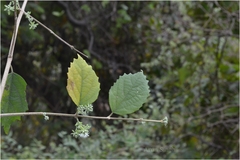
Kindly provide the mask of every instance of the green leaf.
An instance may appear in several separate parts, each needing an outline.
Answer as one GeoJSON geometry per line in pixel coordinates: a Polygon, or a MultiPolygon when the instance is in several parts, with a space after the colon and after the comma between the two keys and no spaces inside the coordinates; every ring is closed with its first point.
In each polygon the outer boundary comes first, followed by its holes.
{"type": "Polygon", "coordinates": [[[88,49],[84,49],[83,52],[83,53],[89,57],[91,57],[91,55],[88,49]]]}
{"type": "Polygon", "coordinates": [[[103,67],[101,62],[96,59],[92,59],[92,63],[93,67],[97,69],[101,69],[103,67]]]}
{"type": "MultiPolygon", "coordinates": [[[[8,76],[5,86],[2,99],[1,108],[1,113],[9,113],[20,112],[24,112],[28,110],[28,105],[26,99],[26,94],[25,89],[26,91],[26,85],[27,85],[24,79],[19,75],[15,73],[10,73],[8,76]]],[[[7,134],[9,131],[11,124],[17,120],[20,120],[20,116],[13,116],[9,117],[2,117],[1,120],[2,125],[4,128],[5,133],[7,134]]]]}
{"type": "Polygon", "coordinates": [[[57,17],[59,17],[63,15],[64,14],[64,10],[60,11],[62,12],[57,11],[53,11],[52,14],[57,17]]]}
{"type": "Polygon", "coordinates": [[[121,115],[124,115],[132,113],[138,110],[142,105],[142,104],[146,102],[147,98],[149,95],[150,89],[149,91],[148,81],[143,73],[144,72],[137,72],[139,73],[131,74],[125,74],[118,79],[116,83],[112,86],[109,92],[109,101],[110,107],[113,113],[121,115]]]}
{"type": "Polygon", "coordinates": [[[235,107],[231,107],[224,110],[224,114],[230,116],[236,116],[239,112],[239,107],[237,106],[235,107]]]}
{"type": "Polygon", "coordinates": [[[67,90],[69,94],[73,101],[77,106],[90,104],[94,102],[97,98],[100,90],[100,83],[98,82],[98,78],[90,65],[89,66],[83,58],[79,55],[78,54],[78,58],[73,61],[70,65],[70,67],[68,70],[67,90]]]}
{"type": "Polygon", "coordinates": [[[103,0],[101,3],[104,9],[105,8],[107,8],[105,7],[109,4],[109,0],[103,0]]]}
{"type": "Polygon", "coordinates": [[[191,68],[190,70],[189,66],[187,66],[180,68],[178,71],[178,73],[180,85],[182,85],[185,81],[190,75],[191,73],[191,68]]]}
{"type": "Polygon", "coordinates": [[[85,4],[81,6],[81,9],[85,11],[86,13],[90,13],[91,12],[91,8],[86,4],[85,4]]]}

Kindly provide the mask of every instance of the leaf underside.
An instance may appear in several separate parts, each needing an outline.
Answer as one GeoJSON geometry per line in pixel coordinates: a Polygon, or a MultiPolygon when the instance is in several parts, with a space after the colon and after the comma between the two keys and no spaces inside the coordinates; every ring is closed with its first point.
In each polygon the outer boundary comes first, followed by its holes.
{"type": "Polygon", "coordinates": [[[142,71],[137,73],[133,74],[125,74],[118,79],[111,88],[109,92],[109,101],[110,107],[113,113],[120,115],[124,115],[132,113],[140,109],[142,105],[142,104],[146,102],[147,98],[149,95],[150,89],[149,91],[148,81],[142,71]]]}
{"type": "MultiPolygon", "coordinates": [[[[1,113],[9,113],[20,112],[24,112],[28,110],[28,105],[26,99],[26,85],[27,85],[24,79],[19,75],[15,73],[10,73],[8,76],[5,86],[2,99],[1,106],[1,113]]],[[[12,116],[8,117],[1,117],[1,122],[5,132],[7,134],[9,131],[11,124],[17,120],[20,120],[20,116],[12,116]]]]}

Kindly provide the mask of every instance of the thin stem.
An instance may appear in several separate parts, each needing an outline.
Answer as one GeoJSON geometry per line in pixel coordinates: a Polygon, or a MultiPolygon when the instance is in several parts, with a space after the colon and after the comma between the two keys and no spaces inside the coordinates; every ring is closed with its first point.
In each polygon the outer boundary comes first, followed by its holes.
{"type": "Polygon", "coordinates": [[[109,120],[111,116],[112,116],[113,112],[108,116],[107,117],[109,120]]]}
{"type": "MultiPolygon", "coordinates": [[[[15,23],[13,35],[11,41],[10,47],[9,50],[8,57],[4,72],[1,84],[0,91],[0,102],[1,102],[4,89],[7,79],[8,74],[11,66],[12,58],[13,60],[13,55],[15,47],[16,40],[17,36],[18,29],[21,21],[22,15],[23,17],[23,12],[26,6],[28,0],[24,0],[21,10],[17,18],[15,17],[15,23]]],[[[16,12],[15,11],[15,16],[16,16],[16,12]]],[[[16,6],[16,1],[15,4],[16,6]]]]}
{"type": "Polygon", "coordinates": [[[10,66],[11,72],[14,72],[13,69],[12,65],[10,66]]]}
{"type": "Polygon", "coordinates": [[[138,118],[139,119],[133,118],[127,118],[115,117],[111,117],[107,116],[109,117],[92,116],[82,115],[70,114],[60,113],[44,112],[21,112],[17,113],[8,113],[0,114],[0,117],[18,116],[24,116],[39,115],[43,116],[44,113],[47,116],[55,116],[70,117],[77,118],[75,117],[82,118],[99,119],[111,120],[115,120],[132,121],[136,121],[147,122],[151,122],[164,123],[164,121],[162,120],[154,120],[138,118]]]}
{"type": "MultiPolygon", "coordinates": [[[[74,50],[83,56],[87,58],[89,57],[87,56],[80,51],[76,49],[73,45],[71,45],[67,42],[64,40],[59,36],[55,33],[49,28],[42,23],[32,16],[30,14],[30,17],[32,17],[34,21],[35,21],[47,30],[57,38],[68,46],[73,50],[74,50]]],[[[19,10],[23,11],[24,14],[27,15],[29,14],[24,11],[24,10],[20,9],[19,10]]]]}

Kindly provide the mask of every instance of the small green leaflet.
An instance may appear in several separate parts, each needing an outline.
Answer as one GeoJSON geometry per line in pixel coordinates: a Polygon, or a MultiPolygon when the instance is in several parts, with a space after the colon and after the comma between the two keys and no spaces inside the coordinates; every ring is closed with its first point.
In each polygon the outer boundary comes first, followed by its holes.
{"type": "Polygon", "coordinates": [[[137,73],[133,74],[125,74],[118,79],[111,88],[109,92],[109,101],[110,107],[113,113],[120,115],[124,115],[132,113],[140,109],[142,105],[142,104],[146,102],[147,98],[149,95],[150,89],[149,91],[148,81],[142,71],[137,73]]]}
{"type": "Polygon", "coordinates": [[[66,86],[69,95],[77,106],[90,104],[94,102],[97,98],[100,90],[100,83],[98,82],[98,78],[90,65],[89,66],[83,58],[79,55],[78,54],[78,58],[73,61],[70,65],[70,68],[68,68],[68,74],[67,72],[68,77],[67,82],[67,88],[66,86]]]}
{"type": "MultiPolygon", "coordinates": [[[[15,73],[10,73],[8,76],[5,86],[2,99],[1,106],[1,113],[9,113],[20,112],[24,112],[28,110],[28,105],[26,99],[26,85],[27,85],[24,79],[19,75],[15,73]]],[[[10,128],[11,124],[17,120],[20,120],[20,116],[12,116],[8,117],[2,117],[1,119],[1,123],[3,127],[6,134],[8,133],[10,128]]]]}

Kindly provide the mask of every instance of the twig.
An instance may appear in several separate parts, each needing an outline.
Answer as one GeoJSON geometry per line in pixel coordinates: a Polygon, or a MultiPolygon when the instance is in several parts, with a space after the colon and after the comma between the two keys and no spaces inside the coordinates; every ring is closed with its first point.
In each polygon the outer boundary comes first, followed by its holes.
{"type": "MultiPolygon", "coordinates": [[[[21,20],[22,17],[24,12],[23,12],[26,6],[28,0],[24,0],[21,10],[16,20],[16,17],[15,19],[15,23],[13,35],[11,41],[10,47],[9,50],[8,57],[6,65],[3,76],[1,84],[0,93],[0,102],[1,102],[4,89],[7,79],[8,74],[11,66],[11,64],[13,57],[13,51],[14,53],[15,46],[17,35],[18,30],[21,20]]],[[[16,3],[15,1],[15,5],[16,7],[16,3]]]]}
{"type": "Polygon", "coordinates": [[[154,120],[146,119],[138,118],[140,119],[130,118],[113,117],[112,117],[107,116],[109,117],[92,116],[82,115],[70,114],[60,113],[44,112],[20,112],[18,113],[8,113],[0,114],[0,117],[18,116],[27,116],[36,115],[40,115],[42,116],[43,114],[47,116],[57,116],[68,117],[72,117],[76,118],[76,117],[80,118],[84,118],[99,119],[112,120],[116,120],[133,121],[150,122],[164,123],[164,120],[154,120]]]}
{"type": "Polygon", "coordinates": [[[225,106],[221,108],[214,109],[210,110],[212,109],[207,110],[207,112],[198,116],[188,118],[188,122],[192,122],[193,120],[200,119],[204,119],[206,116],[211,115],[214,113],[223,111],[224,110],[230,108],[237,107],[235,106],[225,106]]]}
{"type": "MultiPolygon", "coordinates": [[[[35,18],[33,16],[29,15],[32,19],[33,17],[34,22],[35,21],[47,30],[53,35],[68,46],[73,50],[85,57],[88,58],[88,56],[84,54],[80,51],[76,49],[73,45],[71,45],[67,42],[64,40],[59,36],[55,33],[49,28],[35,18]]],[[[20,9],[18,10],[22,11],[25,15],[27,15],[29,14],[24,11],[25,10],[20,9]]]]}

